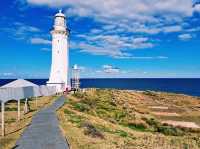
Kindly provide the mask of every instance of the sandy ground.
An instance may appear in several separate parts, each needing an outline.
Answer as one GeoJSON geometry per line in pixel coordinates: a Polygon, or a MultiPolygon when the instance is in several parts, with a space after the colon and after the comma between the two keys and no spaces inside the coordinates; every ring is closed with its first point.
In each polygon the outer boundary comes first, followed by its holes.
{"type": "Polygon", "coordinates": [[[192,122],[178,121],[166,120],[168,121],[162,121],[162,123],[172,125],[177,127],[178,126],[186,128],[195,128],[199,129],[200,127],[200,125],[199,127],[196,123],[192,122]]]}
{"type": "Polygon", "coordinates": [[[179,116],[181,115],[174,112],[152,112],[152,114],[159,116],[179,116]]]}
{"type": "Polygon", "coordinates": [[[163,106],[152,106],[148,107],[151,109],[155,109],[168,110],[170,108],[163,106]]]}

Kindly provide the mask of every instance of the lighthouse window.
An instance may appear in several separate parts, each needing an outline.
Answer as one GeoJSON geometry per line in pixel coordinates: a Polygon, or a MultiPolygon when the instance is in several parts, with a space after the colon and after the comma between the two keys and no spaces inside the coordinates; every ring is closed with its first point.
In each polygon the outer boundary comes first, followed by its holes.
{"type": "Polygon", "coordinates": [[[59,55],[59,50],[57,52],[59,55]]]}
{"type": "Polygon", "coordinates": [[[59,44],[59,39],[58,42],[59,44]]]}

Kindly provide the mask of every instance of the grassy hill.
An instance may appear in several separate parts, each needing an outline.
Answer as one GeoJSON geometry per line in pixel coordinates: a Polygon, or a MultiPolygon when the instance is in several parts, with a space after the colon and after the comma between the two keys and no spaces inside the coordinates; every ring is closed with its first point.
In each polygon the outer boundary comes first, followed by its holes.
{"type": "Polygon", "coordinates": [[[92,148],[97,149],[113,149],[118,148],[137,149],[141,148],[156,149],[156,148],[169,149],[175,148],[176,149],[196,149],[200,148],[200,100],[196,97],[175,94],[147,91],[142,92],[136,91],[101,89],[88,89],[83,92],[79,92],[69,95],[63,108],[58,111],[58,115],[60,122],[62,131],[68,140],[72,148],[73,149],[88,149],[92,148]]]}

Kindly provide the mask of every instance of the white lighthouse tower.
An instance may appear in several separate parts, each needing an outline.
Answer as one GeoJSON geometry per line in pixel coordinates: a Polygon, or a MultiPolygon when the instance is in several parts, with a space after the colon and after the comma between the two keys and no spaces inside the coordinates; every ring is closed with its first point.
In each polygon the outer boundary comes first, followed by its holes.
{"type": "Polygon", "coordinates": [[[52,36],[52,60],[50,76],[49,80],[47,83],[48,86],[56,86],[57,92],[61,92],[65,90],[69,87],[68,80],[68,63],[69,55],[68,57],[69,49],[69,44],[68,40],[69,36],[69,31],[66,25],[66,18],[64,14],[63,14],[61,10],[58,11],[60,12],[56,14],[54,20],[54,24],[53,28],[51,32],[52,36]]]}

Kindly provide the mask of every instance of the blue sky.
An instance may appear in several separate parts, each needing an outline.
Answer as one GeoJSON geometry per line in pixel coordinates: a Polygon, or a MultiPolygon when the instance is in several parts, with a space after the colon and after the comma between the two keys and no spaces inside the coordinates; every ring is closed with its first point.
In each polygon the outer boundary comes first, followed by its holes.
{"type": "Polygon", "coordinates": [[[7,0],[1,2],[0,9],[0,48],[1,52],[0,57],[0,78],[48,78],[50,70],[51,60],[51,38],[50,33],[53,23],[53,17],[61,8],[67,17],[67,24],[71,31],[70,40],[70,67],[75,64],[78,64],[81,70],[81,77],[131,77],[135,78],[174,77],[200,77],[200,5],[197,0],[124,0],[65,0],[7,0]]]}

